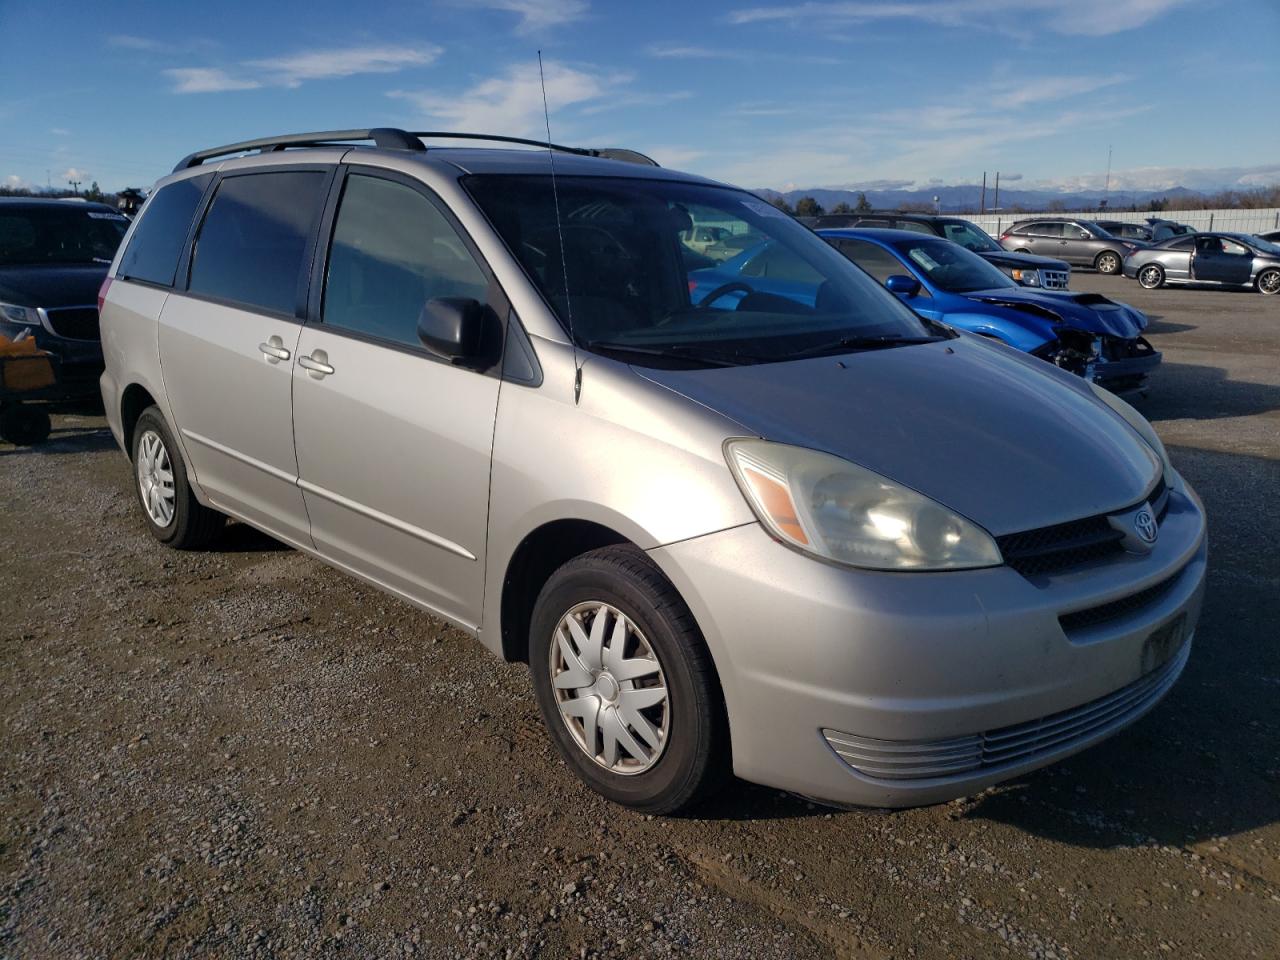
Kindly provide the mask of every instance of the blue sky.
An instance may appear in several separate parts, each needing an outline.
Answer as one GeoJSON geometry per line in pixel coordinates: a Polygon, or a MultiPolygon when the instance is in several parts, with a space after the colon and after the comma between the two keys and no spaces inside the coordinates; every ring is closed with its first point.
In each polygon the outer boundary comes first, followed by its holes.
{"type": "Polygon", "coordinates": [[[369,4],[314,2],[118,3],[0,0],[0,36],[6,39],[0,74],[0,183],[37,185],[96,180],[106,189],[149,184],[190,150],[271,133],[385,125],[541,136],[544,130],[535,51],[543,49],[554,140],[583,145],[625,145],[650,153],[666,165],[757,188],[975,183],[985,168],[1023,186],[1100,187],[1111,145],[1114,189],[1243,186],[1280,183],[1280,129],[1273,119],[1280,86],[1280,2],[1273,0],[894,0],[882,2],[611,2],[607,0],[394,0],[369,4]]]}

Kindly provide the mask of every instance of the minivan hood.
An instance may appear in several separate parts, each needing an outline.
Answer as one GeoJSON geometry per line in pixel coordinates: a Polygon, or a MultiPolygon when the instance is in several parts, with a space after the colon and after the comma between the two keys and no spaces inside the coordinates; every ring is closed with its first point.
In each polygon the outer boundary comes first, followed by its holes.
{"type": "Polygon", "coordinates": [[[61,264],[0,266],[0,301],[26,306],[57,307],[95,305],[99,288],[109,269],[109,264],[61,264]]]}
{"type": "Polygon", "coordinates": [[[1084,383],[1035,359],[967,335],[947,341],[779,363],[687,370],[636,368],[638,374],[727,416],[762,438],[830,452],[915,489],[976,522],[996,536],[1113,511],[1136,502],[1153,486],[1160,460],[1124,421],[1093,397],[1084,383]]]}

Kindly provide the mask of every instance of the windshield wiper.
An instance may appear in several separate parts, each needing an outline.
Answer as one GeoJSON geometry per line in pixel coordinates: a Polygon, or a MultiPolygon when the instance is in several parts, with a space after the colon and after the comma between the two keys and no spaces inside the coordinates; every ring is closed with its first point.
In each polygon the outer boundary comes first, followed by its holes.
{"type": "Polygon", "coordinates": [[[922,337],[910,337],[893,335],[870,337],[846,337],[782,355],[779,359],[794,360],[844,350],[866,350],[938,342],[948,338],[940,336],[922,337]]]}
{"type": "Polygon", "coordinates": [[[685,359],[725,367],[764,362],[761,358],[735,352],[720,352],[706,349],[694,344],[672,344],[659,347],[598,340],[591,340],[583,344],[589,349],[625,353],[641,356],[652,357],[685,359]]]}

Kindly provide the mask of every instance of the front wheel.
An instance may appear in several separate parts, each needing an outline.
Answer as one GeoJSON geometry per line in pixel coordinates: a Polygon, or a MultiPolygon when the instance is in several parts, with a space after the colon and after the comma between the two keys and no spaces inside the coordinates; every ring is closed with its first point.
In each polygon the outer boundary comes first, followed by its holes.
{"type": "Polygon", "coordinates": [[[1113,275],[1119,272],[1122,265],[1122,261],[1119,255],[1111,251],[1105,251],[1099,254],[1095,261],[1095,267],[1101,274],[1113,275]]]}
{"type": "Polygon", "coordinates": [[[1137,277],[1139,284],[1145,289],[1152,290],[1157,289],[1162,286],[1165,281],[1165,276],[1163,270],[1159,265],[1151,264],[1141,268],[1138,272],[1137,277]]]}
{"type": "Polygon", "coordinates": [[[562,758],[587,785],[610,800],[648,813],[669,814],[706,798],[726,779],[730,765],[727,726],[717,678],[708,652],[692,616],[679,594],[648,557],[635,548],[607,547],[579,556],[557,569],[540,592],[532,617],[529,658],[538,704],[549,733],[562,758]]]}
{"type": "Polygon", "coordinates": [[[1280,292],[1280,270],[1272,269],[1264,272],[1257,277],[1257,285],[1258,291],[1264,295],[1274,295],[1280,292]]]}
{"type": "Polygon", "coordinates": [[[187,479],[185,464],[159,409],[152,405],[141,414],[134,429],[132,446],[135,486],[147,525],[157,540],[176,549],[197,549],[208,544],[222,527],[225,520],[223,515],[200,504],[191,489],[187,479]]]}

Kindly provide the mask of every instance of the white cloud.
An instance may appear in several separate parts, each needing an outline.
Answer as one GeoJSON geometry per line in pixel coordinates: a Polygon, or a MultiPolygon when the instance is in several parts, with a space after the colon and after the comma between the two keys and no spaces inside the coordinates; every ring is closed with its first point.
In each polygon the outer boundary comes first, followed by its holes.
{"type": "Polygon", "coordinates": [[[54,127],[49,130],[50,135],[64,137],[70,135],[70,130],[60,127],[54,127]]]}
{"type": "Polygon", "coordinates": [[[87,171],[74,167],[70,167],[59,175],[60,179],[68,182],[73,181],[84,183],[91,180],[91,176],[87,171]]]}
{"type": "Polygon", "coordinates": [[[698,59],[743,62],[756,62],[762,60],[785,60],[790,63],[802,63],[816,65],[831,65],[840,64],[844,61],[836,57],[789,52],[744,50],[736,47],[721,48],[695,45],[664,43],[649,46],[645,51],[649,56],[662,59],[698,59]]]}
{"type": "Polygon", "coordinates": [[[234,76],[221,68],[174,68],[163,70],[164,75],[174,81],[173,92],[185,94],[190,93],[206,93],[253,89],[263,86],[260,82],[243,76],[234,76]]]}
{"type": "MultiPolygon", "coordinates": [[[[453,129],[542,138],[546,135],[542,91],[537,62],[512,66],[500,75],[490,77],[461,92],[395,90],[387,95],[409,101],[427,116],[453,129]]],[[[591,73],[554,62],[546,62],[544,66],[547,107],[552,114],[567,107],[599,101],[627,79],[624,75],[604,75],[591,73]]],[[[563,138],[564,130],[553,124],[553,139],[563,138]]]]}
{"type": "Polygon", "coordinates": [[[431,64],[443,51],[439,46],[424,43],[410,46],[367,46],[306,51],[275,57],[246,61],[230,67],[191,67],[167,69],[162,72],[174,82],[173,93],[205,93],[255,89],[270,86],[296,88],[306,81],[338,78],[361,74],[377,74],[398,72],[407,68],[431,64]]]}
{"type": "Polygon", "coordinates": [[[964,28],[981,27],[1007,32],[1025,30],[1029,22],[1061,34],[1099,36],[1123,32],[1143,26],[1190,0],[1074,0],[1069,5],[1058,0],[905,0],[901,2],[880,2],[876,0],[852,0],[848,2],[804,2],[790,5],[754,7],[737,10],[728,15],[729,22],[735,24],[782,22],[797,24],[831,23],[856,25],[897,20],[908,20],[940,26],[964,28]]]}
{"type": "Polygon", "coordinates": [[[12,189],[23,189],[30,190],[35,189],[35,184],[15,174],[11,174],[4,177],[0,182],[6,187],[12,189]]]}
{"type": "MultiPolygon", "coordinates": [[[[1225,189],[1238,189],[1243,190],[1280,184],[1280,162],[1258,166],[1213,168],[1197,167],[1169,167],[1151,166],[1111,171],[1109,185],[1112,192],[1168,190],[1178,186],[1209,192],[1225,189]]],[[[1106,182],[1105,171],[1060,178],[1030,181],[1023,185],[1028,188],[1070,191],[1102,190],[1106,182]]]]}
{"type": "Polygon", "coordinates": [[[681,169],[696,161],[706,155],[706,151],[673,145],[650,146],[643,151],[665,167],[681,169]]]}
{"type": "Polygon", "coordinates": [[[615,94],[600,102],[582,108],[581,112],[584,116],[597,114],[624,107],[639,106],[660,106],[675,102],[691,99],[693,95],[692,91],[680,90],[660,93],[643,93],[615,94]]]}
{"type": "Polygon", "coordinates": [[[244,65],[251,69],[262,71],[264,82],[295,88],[307,80],[339,78],[359,74],[398,72],[405,68],[430,64],[440,55],[443,49],[430,43],[416,46],[383,46],[309,51],[277,58],[249,61],[244,65]]]}
{"type": "Polygon", "coordinates": [[[470,7],[478,6],[501,10],[517,14],[521,18],[516,31],[524,33],[539,31],[580,20],[587,14],[589,7],[587,0],[455,0],[470,7]]]}

